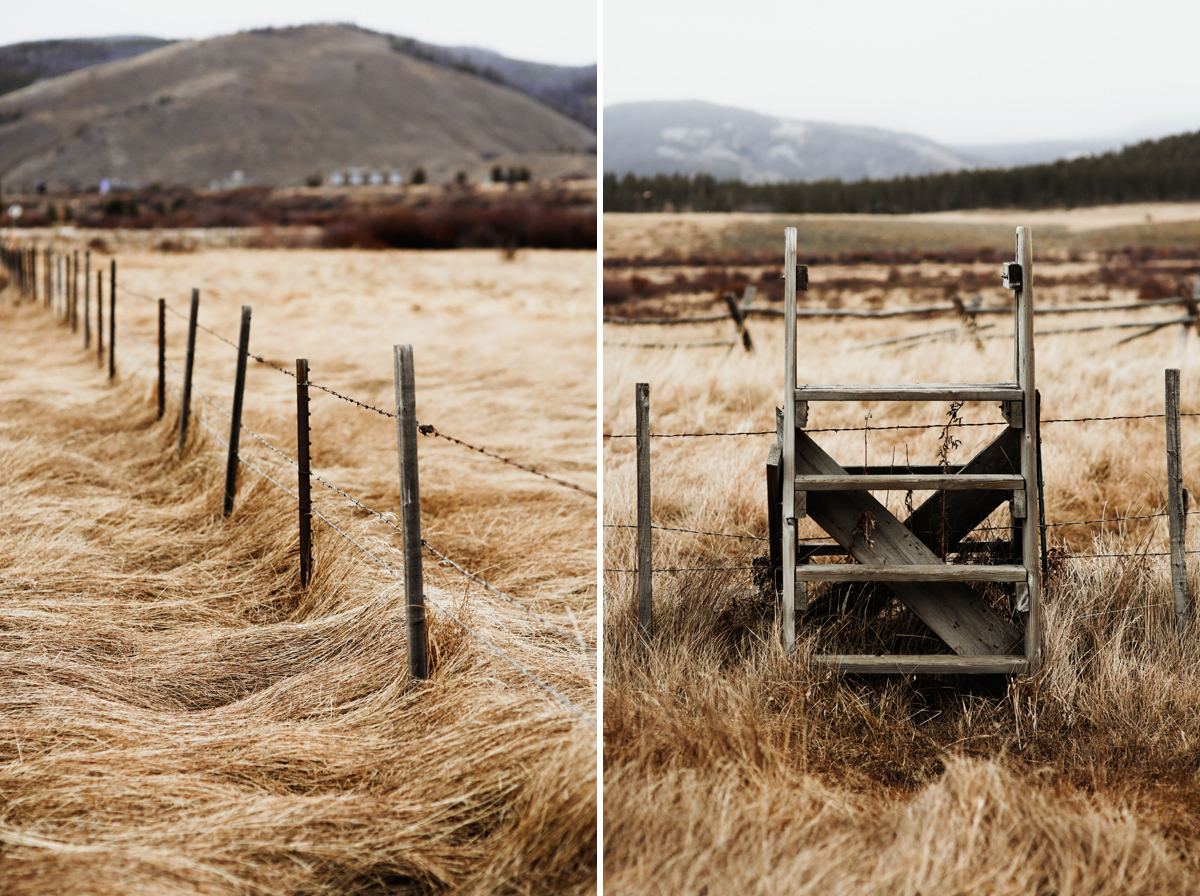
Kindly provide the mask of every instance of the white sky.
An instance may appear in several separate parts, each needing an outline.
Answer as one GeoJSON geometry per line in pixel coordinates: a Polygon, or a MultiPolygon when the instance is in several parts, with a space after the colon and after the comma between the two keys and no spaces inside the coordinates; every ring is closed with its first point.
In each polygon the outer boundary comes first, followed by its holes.
{"type": "Polygon", "coordinates": [[[1200,4],[1190,0],[1086,0],[1010,0],[986,3],[954,0],[603,0],[604,56],[601,67],[604,104],[653,99],[699,99],[785,117],[872,126],[918,134],[947,144],[1000,143],[1095,137],[1147,138],[1200,128],[1200,4]]]}
{"type": "Polygon", "coordinates": [[[169,38],[204,38],[258,27],[306,24],[316,22],[351,22],[366,28],[415,38],[440,45],[484,47],[518,59],[569,65],[582,65],[596,63],[597,0],[425,0],[421,2],[386,0],[265,0],[108,0],[41,0],[34,2],[4,0],[0,26],[0,45],[32,40],[133,34],[169,38]]]}

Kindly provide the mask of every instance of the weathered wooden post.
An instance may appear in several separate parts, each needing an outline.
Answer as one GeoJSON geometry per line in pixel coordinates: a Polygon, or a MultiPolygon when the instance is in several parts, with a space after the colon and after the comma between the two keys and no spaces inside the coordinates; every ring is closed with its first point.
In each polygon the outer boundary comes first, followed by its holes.
{"type": "Polygon", "coordinates": [[[415,410],[415,380],[412,345],[394,345],[395,395],[398,439],[404,575],[405,579],[408,659],[409,675],[411,680],[426,680],[427,674],[426,643],[420,517],[417,445],[417,422],[415,410]]]}
{"type": "Polygon", "coordinates": [[[637,383],[635,387],[637,486],[638,628],[644,643],[648,643],[653,636],[653,593],[651,493],[649,428],[649,383],[637,383]]]}
{"type": "Polygon", "coordinates": [[[307,359],[296,359],[297,400],[298,493],[299,503],[299,539],[301,588],[307,587],[312,576],[311,515],[311,462],[309,396],[309,367],[307,359]]]}
{"type": "Polygon", "coordinates": [[[181,399],[181,406],[177,447],[177,454],[182,454],[186,439],[189,421],[193,371],[194,367],[195,343],[198,316],[199,296],[199,290],[194,288],[192,292],[188,327],[187,348],[181,399]]]}
{"type": "Polygon", "coordinates": [[[90,248],[85,253],[84,296],[84,308],[83,312],[84,326],[84,345],[85,349],[90,347],[90,264],[90,248]]]}
{"type": "Polygon", "coordinates": [[[157,369],[158,378],[157,385],[157,419],[161,420],[165,413],[166,394],[165,381],[166,355],[166,304],[164,298],[158,298],[158,346],[157,369]]]}
{"type": "Polygon", "coordinates": [[[74,249],[72,271],[72,289],[70,313],[71,328],[72,332],[77,332],[78,326],[78,303],[79,281],[79,251],[74,249]]]}
{"type": "Polygon", "coordinates": [[[115,328],[117,281],[117,265],[116,260],[112,259],[111,264],[109,298],[110,302],[109,327],[109,380],[113,379],[115,375],[115,328]]]}
{"type": "Polygon", "coordinates": [[[783,409],[781,478],[782,482],[782,567],[781,636],[787,656],[793,655],[795,643],[795,622],[796,588],[795,574],[797,549],[796,476],[795,448],[796,412],[795,388],[797,371],[795,321],[796,317],[797,262],[797,229],[790,227],[785,229],[784,279],[785,283],[785,389],[783,409]]]}
{"type": "Polygon", "coordinates": [[[1180,634],[1187,629],[1190,612],[1185,551],[1186,513],[1182,480],[1181,435],[1180,430],[1180,371],[1176,369],[1166,369],[1165,374],[1167,481],[1169,524],[1171,577],[1176,623],[1180,634]]]}
{"type": "Polygon", "coordinates": [[[97,328],[96,332],[97,340],[97,356],[99,364],[103,362],[103,270],[97,270],[97,328]]]}
{"type": "Polygon", "coordinates": [[[243,305],[241,311],[241,319],[234,393],[232,407],[225,487],[223,515],[227,516],[232,512],[236,491],[237,472],[239,460],[238,456],[245,381],[251,320],[251,306],[243,305]]]}

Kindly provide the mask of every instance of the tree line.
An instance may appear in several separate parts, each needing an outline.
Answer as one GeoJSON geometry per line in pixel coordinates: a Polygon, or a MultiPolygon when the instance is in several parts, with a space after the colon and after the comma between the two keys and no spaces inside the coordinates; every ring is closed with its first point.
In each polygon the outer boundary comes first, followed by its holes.
{"type": "Polygon", "coordinates": [[[605,212],[692,211],[720,212],[746,210],[783,213],[909,213],[992,207],[1046,208],[1163,201],[1194,201],[1200,199],[1200,131],[1135,144],[1100,155],[1012,168],[975,169],[884,180],[788,182],[749,184],[739,180],[719,180],[707,174],[646,176],[605,174],[603,181],[603,206],[605,212]]]}

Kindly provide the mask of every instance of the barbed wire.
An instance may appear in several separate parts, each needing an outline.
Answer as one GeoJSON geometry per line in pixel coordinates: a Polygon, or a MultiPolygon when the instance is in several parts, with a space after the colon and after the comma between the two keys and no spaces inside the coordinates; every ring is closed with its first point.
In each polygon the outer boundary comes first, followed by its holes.
{"type": "Polygon", "coordinates": [[[603,345],[607,347],[640,348],[700,348],[723,347],[727,348],[735,344],[735,340],[676,343],[618,343],[604,342],[603,345]]]}
{"type": "MultiPolygon", "coordinates": [[[[656,530],[680,532],[729,538],[762,541],[768,541],[766,537],[706,531],[652,524],[651,528],[656,530]]],[[[635,529],[640,528],[635,524],[603,524],[603,528],[635,529]]]]}
{"type": "MultiPolygon", "coordinates": [[[[424,595],[424,600],[454,622],[468,634],[505,660],[595,730],[597,726],[595,718],[586,713],[508,654],[481,635],[438,602],[424,595]]],[[[403,581],[403,574],[360,544],[324,515],[314,508],[313,513],[327,524],[339,535],[357,548],[365,555],[392,575],[396,579],[403,581]]]]}

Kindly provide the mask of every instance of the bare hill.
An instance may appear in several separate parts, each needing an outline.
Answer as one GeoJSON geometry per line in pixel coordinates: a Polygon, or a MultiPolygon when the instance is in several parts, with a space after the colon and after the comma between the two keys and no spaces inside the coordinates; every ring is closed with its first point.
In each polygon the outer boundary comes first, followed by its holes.
{"type": "Polygon", "coordinates": [[[87,188],[107,177],[118,183],[205,186],[242,170],[248,182],[281,185],[302,184],[308,176],[355,167],[408,174],[422,166],[433,181],[449,180],[461,169],[473,180],[483,179],[493,165],[516,160],[532,169],[534,176],[594,173],[594,133],[528,96],[468,73],[437,65],[397,50],[391,38],[350,27],[321,25],[241,34],[173,44],[129,59],[74,72],[0,97],[0,178],[14,187],[46,181],[50,187],[87,188]]]}

